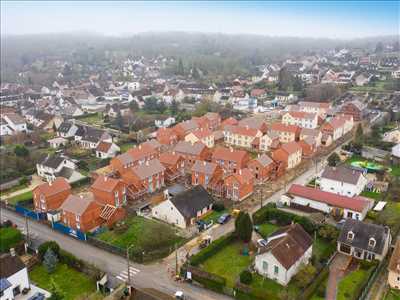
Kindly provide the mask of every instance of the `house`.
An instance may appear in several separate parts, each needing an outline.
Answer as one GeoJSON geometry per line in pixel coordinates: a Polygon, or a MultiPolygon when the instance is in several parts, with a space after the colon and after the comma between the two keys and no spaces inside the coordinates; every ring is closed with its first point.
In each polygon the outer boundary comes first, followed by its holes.
{"type": "Polygon", "coordinates": [[[187,134],[188,135],[191,132],[197,130],[199,127],[199,123],[193,120],[188,120],[179,123],[173,127],[172,127],[179,140],[183,140],[187,134]]]}
{"type": "Polygon", "coordinates": [[[206,114],[201,117],[193,117],[192,120],[196,122],[197,122],[199,127],[204,129],[208,129],[212,131],[218,129],[221,124],[221,118],[219,114],[218,113],[208,112],[206,114]]]}
{"type": "Polygon", "coordinates": [[[300,134],[300,140],[303,140],[307,138],[312,138],[315,142],[316,147],[318,148],[321,146],[322,142],[322,134],[321,130],[317,129],[302,128],[300,134]]]}
{"type": "Polygon", "coordinates": [[[239,169],[236,173],[231,173],[224,178],[224,183],[225,197],[233,201],[241,201],[253,194],[254,190],[254,177],[252,173],[249,169],[245,168],[246,169],[239,169]]]}
{"type": "Polygon", "coordinates": [[[159,159],[161,163],[165,168],[165,180],[168,182],[172,182],[177,179],[183,177],[185,174],[185,160],[183,156],[174,152],[163,152],[165,153],[161,153],[159,159]]]}
{"type": "Polygon", "coordinates": [[[400,240],[397,240],[396,244],[389,263],[388,270],[389,271],[388,278],[388,283],[391,288],[400,290],[400,240]]]}
{"type": "Polygon", "coordinates": [[[359,86],[364,86],[368,84],[373,76],[373,75],[368,74],[364,73],[360,73],[362,74],[357,75],[354,80],[356,85],[359,86]]]}
{"type": "Polygon", "coordinates": [[[26,266],[19,257],[15,255],[15,251],[11,254],[7,253],[0,254],[0,293],[1,299],[12,300],[20,296],[25,289],[30,289],[30,283],[28,275],[28,271],[26,266]]]}
{"type": "Polygon", "coordinates": [[[276,165],[274,161],[267,155],[265,154],[261,154],[263,155],[260,155],[256,158],[248,162],[248,167],[252,173],[257,184],[262,183],[268,180],[274,175],[274,171],[276,167],[276,165]]]}
{"type": "Polygon", "coordinates": [[[217,146],[212,154],[212,162],[217,164],[221,166],[223,170],[227,173],[234,173],[241,169],[246,168],[247,164],[250,159],[250,157],[247,151],[230,148],[229,149],[224,147],[217,146]]]}
{"type": "Polygon", "coordinates": [[[174,124],[176,123],[176,121],[174,117],[169,117],[164,120],[155,120],[155,126],[158,128],[165,128],[169,127],[174,124]]]}
{"type": "Polygon", "coordinates": [[[103,159],[115,157],[118,152],[120,152],[120,148],[117,144],[102,141],[97,145],[95,152],[96,150],[96,157],[103,159]]]}
{"type": "Polygon", "coordinates": [[[354,121],[357,122],[361,121],[365,115],[367,105],[357,100],[353,100],[355,101],[347,102],[341,106],[341,113],[352,116],[354,121]]]}
{"type": "Polygon", "coordinates": [[[210,182],[217,180],[222,178],[223,174],[223,170],[222,169],[218,164],[204,161],[198,161],[200,160],[196,161],[192,168],[191,172],[192,176],[192,185],[201,185],[205,188],[207,189],[210,182]]]}
{"type": "Polygon", "coordinates": [[[301,267],[308,264],[312,256],[313,241],[310,235],[298,224],[293,224],[277,230],[268,237],[266,245],[258,249],[258,252],[255,258],[255,270],[261,275],[276,281],[280,284],[286,286],[290,281],[293,276],[297,274],[301,267]]]}
{"type": "Polygon", "coordinates": [[[164,180],[165,168],[158,159],[152,159],[144,163],[131,168],[126,172],[122,174],[122,179],[130,185],[141,186],[149,193],[155,192],[160,189],[165,185],[164,180]]]}
{"type": "Polygon", "coordinates": [[[63,121],[57,129],[57,135],[60,137],[66,138],[70,138],[74,137],[78,130],[78,126],[73,123],[74,122],[68,121],[63,121]]]}
{"type": "Polygon", "coordinates": [[[83,232],[91,231],[99,227],[103,222],[102,218],[100,217],[102,209],[102,206],[94,200],[89,198],[88,196],[84,197],[84,196],[69,195],[60,208],[61,210],[61,221],[67,226],[75,230],[79,230],[83,232]]]}
{"type": "Polygon", "coordinates": [[[185,168],[187,172],[191,172],[190,171],[194,163],[198,160],[204,161],[205,160],[209,160],[210,154],[211,156],[210,151],[208,147],[204,144],[200,142],[197,142],[193,144],[189,142],[184,141],[180,141],[174,148],[174,152],[181,155],[185,160],[185,168]]]}
{"type": "Polygon", "coordinates": [[[319,211],[328,214],[340,215],[344,218],[352,218],[358,220],[363,220],[366,216],[369,210],[373,208],[374,202],[370,199],[358,196],[349,197],[327,192],[314,188],[296,184],[292,184],[287,193],[281,197],[281,203],[291,206],[296,209],[307,211],[319,211]]]}
{"type": "Polygon", "coordinates": [[[396,143],[396,144],[400,143],[400,128],[396,128],[394,129],[384,133],[382,139],[385,142],[396,143]]]}
{"type": "Polygon", "coordinates": [[[137,166],[142,164],[153,159],[157,158],[159,155],[158,151],[150,144],[143,143],[130,149],[126,152],[115,157],[111,159],[110,164],[113,171],[117,171],[121,174],[125,173],[129,168],[137,166]]]}
{"type": "Polygon", "coordinates": [[[313,113],[298,111],[290,111],[286,113],[285,113],[282,118],[282,123],[286,125],[294,125],[299,127],[304,128],[314,129],[318,127],[318,115],[317,113],[313,113]]]}
{"type": "Polygon", "coordinates": [[[65,178],[61,177],[57,177],[54,181],[43,183],[37,186],[32,190],[33,194],[33,199],[35,211],[40,212],[45,212],[59,209],[59,208],[65,200],[71,193],[71,186],[65,178]]]}
{"type": "Polygon", "coordinates": [[[246,127],[236,126],[225,126],[224,133],[224,142],[230,145],[234,145],[240,147],[250,148],[254,148],[259,149],[260,138],[262,137],[262,133],[260,130],[252,128],[246,125],[246,127]]]}
{"type": "Polygon", "coordinates": [[[205,189],[200,185],[198,185],[184,192],[178,194],[172,197],[168,196],[166,200],[157,205],[152,208],[152,215],[153,217],[169,223],[184,229],[193,225],[202,216],[211,210],[214,200],[205,189]]]}
{"type": "Polygon", "coordinates": [[[93,199],[98,203],[104,206],[106,205],[110,205],[117,208],[124,206],[127,202],[127,184],[123,180],[105,176],[101,175],[96,178],[96,179],[92,185],[91,184],[90,190],[93,195],[93,199]]]}
{"type": "Polygon", "coordinates": [[[272,152],[272,157],[274,160],[282,162],[285,168],[287,169],[291,169],[295,167],[299,164],[300,164],[302,157],[302,149],[297,142],[288,142],[290,143],[283,144],[276,150],[272,152]]]}
{"type": "Polygon", "coordinates": [[[263,134],[267,132],[268,128],[267,124],[263,118],[255,117],[247,117],[249,118],[245,118],[239,121],[238,126],[243,127],[247,127],[249,128],[258,130],[262,132],[263,134]]]}
{"type": "Polygon", "coordinates": [[[177,143],[178,141],[178,136],[174,130],[170,128],[162,128],[164,127],[160,128],[156,131],[156,138],[159,143],[163,145],[173,145],[177,143]]]}
{"type": "Polygon", "coordinates": [[[325,133],[323,133],[322,136],[321,141],[321,145],[323,145],[325,147],[330,147],[328,146],[332,145],[333,141],[332,135],[325,133]]]}
{"type": "Polygon", "coordinates": [[[329,121],[323,124],[321,128],[321,131],[326,134],[328,134],[332,136],[332,140],[335,141],[339,139],[349,132],[350,132],[353,127],[354,123],[353,122],[352,116],[350,115],[345,116],[341,115],[342,116],[336,116],[329,121]]]}
{"type": "Polygon", "coordinates": [[[27,125],[25,119],[16,113],[2,113],[0,116],[0,135],[2,136],[9,135],[13,135],[19,133],[28,131],[27,130],[27,125]]]}
{"type": "Polygon", "coordinates": [[[130,109],[128,105],[123,105],[116,103],[113,104],[108,106],[106,106],[106,110],[104,111],[104,115],[108,116],[112,118],[116,118],[119,114],[123,117],[124,116],[126,116],[130,114],[130,109]]]}
{"type": "Polygon", "coordinates": [[[287,143],[295,141],[299,139],[301,128],[295,125],[287,125],[277,122],[274,123],[270,125],[269,131],[273,134],[279,135],[279,139],[281,143],[287,143]]]}
{"type": "Polygon", "coordinates": [[[221,122],[221,127],[223,130],[225,126],[235,126],[239,124],[239,123],[235,118],[231,117],[228,118],[221,122]]]}
{"type": "Polygon", "coordinates": [[[366,146],[363,146],[361,151],[361,155],[363,158],[370,159],[380,162],[384,162],[386,158],[390,156],[390,152],[378,148],[366,146]]]}
{"type": "Polygon", "coordinates": [[[185,137],[185,141],[193,144],[197,142],[201,142],[207,146],[209,148],[215,147],[214,146],[214,137],[213,132],[209,129],[205,129],[201,128],[199,129],[191,132],[187,135],[185,137]]]}
{"type": "Polygon", "coordinates": [[[308,137],[304,139],[297,142],[298,144],[302,149],[302,156],[305,157],[311,157],[315,154],[317,150],[316,142],[312,137],[308,137]]]}
{"type": "Polygon", "coordinates": [[[370,223],[365,223],[361,221],[352,219],[346,219],[340,234],[337,240],[337,252],[362,260],[369,260],[367,261],[377,260],[382,261],[385,257],[391,244],[391,236],[389,227],[370,223]]]}
{"type": "Polygon", "coordinates": [[[44,179],[48,182],[53,181],[60,176],[66,178],[70,182],[74,181],[78,176],[79,178],[79,173],[75,171],[76,167],[75,163],[67,157],[59,155],[55,155],[51,156],[49,155],[36,165],[38,177],[39,176],[44,179]],[[78,173],[78,174],[74,174],[74,173],[78,173]]]}
{"type": "Polygon", "coordinates": [[[83,126],[79,125],[78,130],[75,134],[74,139],[75,137],[75,142],[85,149],[96,149],[96,148],[100,142],[104,141],[105,142],[112,143],[112,136],[107,132],[103,130],[87,126],[83,126]]]}
{"type": "Polygon", "coordinates": [[[59,148],[68,144],[68,140],[66,138],[60,137],[55,137],[55,138],[48,140],[48,142],[51,148],[55,149],[59,148]]]}
{"type": "Polygon", "coordinates": [[[324,191],[350,197],[356,196],[360,194],[365,188],[368,182],[364,171],[343,165],[341,165],[334,167],[326,166],[319,179],[320,189],[324,191]]]}
{"type": "Polygon", "coordinates": [[[332,107],[332,103],[328,102],[322,102],[304,101],[300,101],[298,104],[298,109],[301,111],[311,113],[315,113],[321,116],[325,115],[329,109],[330,110],[332,107]]]}

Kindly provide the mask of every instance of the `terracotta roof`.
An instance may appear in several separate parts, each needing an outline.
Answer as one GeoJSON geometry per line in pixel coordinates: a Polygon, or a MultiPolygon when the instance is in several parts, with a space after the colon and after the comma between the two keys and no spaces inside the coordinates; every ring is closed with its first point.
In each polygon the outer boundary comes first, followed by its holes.
{"type": "Polygon", "coordinates": [[[286,143],[281,145],[281,148],[286,152],[289,154],[291,154],[301,150],[302,149],[297,142],[293,141],[293,142],[286,143]]]}
{"type": "Polygon", "coordinates": [[[351,168],[344,165],[340,165],[335,167],[326,166],[321,176],[321,178],[325,178],[336,181],[345,182],[351,184],[357,184],[358,180],[359,180],[360,176],[364,176],[362,171],[351,168]]]}
{"type": "Polygon", "coordinates": [[[273,160],[268,156],[269,155],[263,154],[261,156],[255,159],[257,161],[264,167],[271,164],[272,162],[273,164],[273,160]]]}
{"type": "Polygon", "coordinates": [[[101,141],[96,148],[96,151],[103,152],[103,153],[107,153],[111,147],[112,145],[112,143],[108,143],[108,142],[101,141]]]}
{"type": "Polygon", "coordinates": [[[293,224],[286,227],[282,228],[270,235],[268,239],[271,239],[266,246],[260,249],[260,253],[270,252],[280,263],[287,270],[301,259],[301,258],[305,253],[312,245],[312,239],[308,233],[303,229],[301,225],[297,224],[293,224]],[[272,239],[272,238],[279,235],[283,236],[272,239]]]}
{"type": "Polygon", "coordinates": [[[232,148],[228,148],[217,146],[219,147],[216,147],[212,155],[212,159],[215,160],[226,160],[238,162],[240,163],[241,162],[245,159],[248,154],[246,151],[242,150],[237,150],[232,148]]]}
{"type": "Polygon", "coordinates": [[[222,124],[223,126],[228,125],[237,125],[239,123],[235,118],[231,117],[230,117],[226,119],[222,122],[222,124]]]}
{"type": "Polygon", "coordinates": [[[289,111],[288,114],[290,114],[293,118],[300,119],[314,119],[317,115],[318,114],[305,112],[299,111],[289,111]]]}
{"type": "Polygon", "coordinates": [[[120,161],[123,165],[127,165],[134,162],[135,161],[137,161],[127,152],[124,153],[119,155],[114,158],[115,159],[120,161]]]}
{"type": "Polygon", "coordinates": [[[190,132],[194,135],[199,139],[203,139],[204,138],[212,135],[212,131],[208,129],[204,129],[203,128],[190,132]]]}
{"type": "Polygon", "coordinates": [[[359,212],[363,212],[365,208],[369,207],[370,203],[366,198],[356,197],[349,197],[343,196],[336,194],[327,192],[317,189],[309,187],[296,184],[293,184],[288,191],[288,194],[301,197],[328,204],[328,205],[336,207],[350,209],[359,212]]]}
{"type": "Polygon", "coordinates": [[[239,126],[244,127],[248,126],[247,127],[260,130],[262,129],[262,127],[266,126],[266,121],[265,123],[264,119],[256,117],[249,117],[239,121],[239,126]]]}
{"type": "Polygon", "coordinates": [[[93,184],[92,183],[91,189],[95,189],[104,191],[109,192],[113,192],[119,183],[122,183],[122,180],[100,175],[100,177],[99,175],[93,184]]]}
{"type": "Polygon", "coordinates": [[[147,178],[149,177],[165,171],[165,167],[162,165],[158,159],[153,159],[139,166],[134,167],[132,171],[134,172],[134,174],[142,180],[147,178]]]}
{"type": "Polygon", "coordinates": [[[289,132],[296,133],[300,132],[300,127],[293,125],[286,125],[282,123],[278,122],[271,124],[270,129],[272,131],[289,132]]]}
{"type": "Polygon", "coordinates": [[[200,155],[200,154],[206,147],[203,143],[199,142],[197,142],[193,144],[189,142],[183,141],[181,141],[175,146],[174,151],[179,153],[193,155],[200,155]]]}
{"type": "Polygon", "coordinates": [[[214,173],[218,166],[217,164],[209,162],[197,160],[193,166],[192,169],[192,171],[206,174],[211,175],[214,173]]]}
{"type": "Polygon", "coordinates": [[[258,97],[264,95],[266,93],[265,89],[255,89],[251,90],[251,96],[254,97],[258,97]]]}
{"type": "Polygon", "coordinates": [[[153,146],[151,144],[147,143],[144,143],[130,149],[125,153],[128,153],[133,159],[133,161],[137,161],[157,153],[153,146]]]}
{"type": "Polygon", "coordinates": [[[301,131],[301,135],[306,136],[311,136],[316,137],[322,132],[318,129],[302,128],[301,131]]]}
{"type": "Polygon", "coordinates": [[[167,165],[176,165],[178,162],[181,157],[182,159],[182,156],[174,152],[165,152],[160,154],[159,160],[162,164],[167,165]]]}
{"type": "Polygon", "coordinates": [[[391,257],[388,268],[391,271],[397,273],[395,274],[400,274],[400,240],[397,240],[395,247],[395,248],[391,257]]]}
{"type": "Polygon", "coordinates": [[[242,127],[244,126],[230,126],[226,128],[226,131],[228,131],[234,134],[243,135],[248,136],[255,137],[259,131],[258,129],[251,128],[248,126],[242,127]]]}
{"type": "Polygon", "coordinates": [[[247,168],[244,168],[235,173],[233,173],[227,176],[226,178],[230,177],[234,177],[240,184],[246,184],[250,182],[253,178],[253,174],[251,170],[247,168]]]}
{"type": "Polygon", "coordinates": [[[62,177],[57,177],[53,182],[47,183],[47,182],[40,185],[34,188],[33,191],[35,192],[37,191],[45,196],[49,196],[71,189],[70,185],[66,179],[62,177]]]}
{"type": "Polygon", "coordinates": [[[207,112],[203,117],[209,120],[213,120],[221,118],[219,117],[221,116],[217,113],[211,112],[207,112]]]}
{"type": "Polygon", "coordinates": [[[92,199],[87,198],[89,197],[82,197],[74,195],[69,195],[68,197],[63,203],[60,208],[61,210],[65,211],[70,212],[76,215],[80,215],[80,216],[84,213],[91,203],[97,203],[92,199]]]}
{"type": "Polygon", "coordinates": [[[298,103],[300,106],[313,107],[320,108],[329,109],[331,104],[328,102],[321,102],[305,101],[301,101],[298,103]]]}

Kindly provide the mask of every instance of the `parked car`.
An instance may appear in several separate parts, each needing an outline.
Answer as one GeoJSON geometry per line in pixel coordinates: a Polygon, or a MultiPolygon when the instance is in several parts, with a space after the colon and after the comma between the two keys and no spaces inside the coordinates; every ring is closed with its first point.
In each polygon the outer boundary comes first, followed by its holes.
{"type": "Polygon", "coordinates": [[[182,300],[186,299],[185,298],[183,291],[176,291],[175,295],[175,299],[182,300]]]}
{"type": "Polygon", "coordinates": [[[203,231],[209,228],[213,225],[213,221],[211,221],[207,222],[203,220],[198,220],[197,222],[196,220],[196,224],[199,231],[203,231]]]}
{"type": "Polygon", "coordinates": [[[32,296],[27,299],[30,300],[43,300],[45,299],[45,295],[43,293],[37,292],[32,296]]]}
{"type": "Polygon", "coordinates": [[[218,218],[217,223],[221,224],[225,224],[226,223],[230,220],[231,216],[230,214],[226,213],[223,214],[218,218]]]}

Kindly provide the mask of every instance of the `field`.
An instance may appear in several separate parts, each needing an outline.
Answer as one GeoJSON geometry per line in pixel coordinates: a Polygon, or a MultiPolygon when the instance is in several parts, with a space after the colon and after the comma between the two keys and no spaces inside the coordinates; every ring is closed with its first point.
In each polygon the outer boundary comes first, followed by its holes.
{"type": "Polygon", "coordinates": [[[36,266],[29,274],[31,280],[40,287],[46,290],[51,291],[53,285],[57,288],[59,292],[63,294],[65,300],[73,300],[79,298],[86,297],[94,293],[96,289],[96,282],[84,274],[77,271],[71,268],[64,264],[58,264],[56,269],[54,273],[49,274],[43,265],[36,266]]]}

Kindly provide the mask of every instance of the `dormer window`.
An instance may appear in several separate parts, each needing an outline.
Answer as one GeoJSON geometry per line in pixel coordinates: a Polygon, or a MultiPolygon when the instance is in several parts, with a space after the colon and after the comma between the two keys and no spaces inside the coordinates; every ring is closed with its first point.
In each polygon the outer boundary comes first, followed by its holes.
{"type": "Polygon", "coordinates": [[[368,245],[370,245],[368,246],[374,248],[376,244],[376,240],[374,238],[370,238],[369,241],[368,245]]]}
{"type": "Polygon", "coordinates": [[[351,231],[349,231],[347,235],[347,239],[349,240],[353,240],[354,238],[354,233],[351,231]]]}

